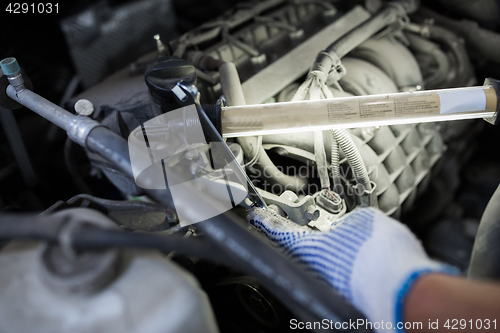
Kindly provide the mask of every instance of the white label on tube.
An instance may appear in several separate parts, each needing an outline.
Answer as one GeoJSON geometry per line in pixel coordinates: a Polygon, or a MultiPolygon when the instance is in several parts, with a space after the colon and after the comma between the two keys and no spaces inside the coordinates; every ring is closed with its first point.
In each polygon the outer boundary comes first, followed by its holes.
{"type": "Polygon", "coordinates": [[[440,114],[451,114],[456,113],[476,111],[480,111],[485,110],[486,106],[486,96],[483,89],[458,89],[453,91],[446,91],[438,93],[440,100],[440,114]]]}

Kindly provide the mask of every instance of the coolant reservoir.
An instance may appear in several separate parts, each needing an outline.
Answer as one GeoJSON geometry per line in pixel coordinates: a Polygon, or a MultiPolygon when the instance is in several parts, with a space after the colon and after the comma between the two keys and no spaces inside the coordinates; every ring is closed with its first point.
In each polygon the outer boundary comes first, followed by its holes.
{"type": "MultiPolygon", "coordinates": [[[[139,332],[143,333],[152,332],[172,333],[193,332],[219,332],[207,297],[194,278],[176,264],[167,261],[155,252],[134,252],[134,254],[125,254],[117,267],[116,277],[111,277],[104,270],[100,271],[109,283],[102,284],[99,290],[72,287],[64,280],[48,283],[42,255],[47,254],[46,249],[38,243],[12,242],[0,252],[0,332],[51,332],[101,332],[112,333],[139,332]]],[[[94,276],[84,275],[83,279],[86,283],[93,279],[97,281],[94,276]]],[[[74,274],[63,270],[61,274],[74,274]]]]}

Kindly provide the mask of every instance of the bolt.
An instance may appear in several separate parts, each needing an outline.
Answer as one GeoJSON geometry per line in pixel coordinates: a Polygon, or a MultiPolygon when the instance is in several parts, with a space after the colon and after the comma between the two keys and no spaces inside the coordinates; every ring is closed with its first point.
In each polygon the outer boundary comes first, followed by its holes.
{"type": "Polygon", "coordinates": [[[195,159],[198,155],[196,151],[189,149],[191,150],[187,150],[185,154],[185,158],[190,161],[195,159]]]}
{"type": "Polygon", "coordinates": [[[289,190],[285,190],[280,196],[280,197],[293,203],[295,203],[299,201],[299,199],[297,195],[293,192],[289,190]]]}
{"type": "Polygon", "coordinates": [[[4,60],[0,61],[0,65],[2,72],[6,75],[8,79],[10,84],[14,87],[16,91],[20,91],[25,88],[24,84],[24,80],[21,72],[20,67],[16,59],[12,57],[3,59],[4,60]]]}
{"type": "Polygon", "coordinates": [[[84,116],[90,116],[93,112],[94,111],[94,107],[92,103],[89,100],[85,99],[79,99],[75,104],[74,108],[77,114],[84,116]]]}
{"type": "Polygon", "coordinates": [[[166,48],[164,44],[162,42],[159,34],[157,34],[152,37],[155,39],[157,45],[158,57],[162,57],[166,55],[166,48]]]}
{"type": "Polygon", "coordinates": [[[306,209],[305,216],[304,214],[305,219],[310,220],[316,221],[318,219],[320,215],[320,211],[317,209],[315,205],[311,205],[306,209]]]}

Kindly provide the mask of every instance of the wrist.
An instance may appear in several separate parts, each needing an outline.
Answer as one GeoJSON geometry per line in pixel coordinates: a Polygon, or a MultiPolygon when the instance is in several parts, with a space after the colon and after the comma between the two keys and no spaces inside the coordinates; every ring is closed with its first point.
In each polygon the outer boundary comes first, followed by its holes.
{"type": "MultiPolygon", "coordinates": [[[[422,323],[435,322],[440,324],[432,330],[426,330],[436,332],[443,331],[448,331],[445,324],[454,318],[459,318],[466,322],[470,321],[475,322],[482,319],[495,320],[500,320],[499,313],[500,315],[500,287],[498,284],[473,281],[467,280],[463,278],[442,274],[429,274],[417,280],[409,292],[404,303],[404,319],[408,322],[424,322],[422,323]]],[[[477,332],[476,327],[466,325],[459,329],[464,332],[477,332]]],[[[407,330],[408,333],[421,331],[423,330],[407,330]]]]}
{"type": "MultiPolygon", "coordinates": [[[[398,295],[396,305],[396,322],[408,323],[419,322],[430,313],[435,313],[434,309],[441,309],[440,299],[437,297],[435,287],[437,282],[439,283],[443,278],[446,279],[457,276],[460,272],[452,267],[443,265],[441,271],[429,270],[416,271],[410,276],[401,289],[398,295]]],[[[410,325],[405,328],[397,331],[403,333],[405,332],[410,333],[419,329],[413,329],[410,325]]]]}
{"type": "MultiPolygon", "coordinates": [[[[429,275],[433,275],[440,272],[450,273],[454,274],[454,269],[423,257],[415,256],[407,256],[407,262],[399,261],[397,265],[392,261],[386,260],[385,264],[382,258],[378,258],[369,264],[359,265],[353,270],[353,304],[365,313],[369,321],[374,322],[390,322],[393,330],[403,333],[405,329],[398,329],[398,327],[404,327],[403,306],[407,296],[417,281],[429,275]],[[370,277],[368,281],[366,277],[370,277]]],[[[367,248],[361,252],[370,252],[367,248]]]]}
{"type": "MultiPolygon", "coordinates": [[[[429,288],[429,281],[432,281],[433,276],[442,274],[434,271],[422,270],[413,273],[404,284],[400,290],[397,296],[395,311],[396,322],[412,322],[412,318],[421,316],[413,312],[424,307],[426,302],[430,299],[428,294],[429,288]]],[[[407,332],[411,332],[411,328],[409,329],[398,329],[398,332],[402,333],[407,332]]]]}

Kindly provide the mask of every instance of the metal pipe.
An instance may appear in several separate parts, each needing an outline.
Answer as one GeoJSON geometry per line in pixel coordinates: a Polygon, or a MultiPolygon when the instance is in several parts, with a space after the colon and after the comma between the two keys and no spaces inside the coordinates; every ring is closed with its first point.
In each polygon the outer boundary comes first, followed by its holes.
{"type": "Polygon", "coordinates": [[[6,90],[8,96],[19,103],[28,108],[59,127],[66,131],[69,137],[74,141],[82,146],[86,147],[86,139],[91,130],[101,125],[96,121],[84,116],[76,116],[28,89],[24,89],[18,92],[12,85],[9,85],[6,90]]]}
{"type": "Polygon", "coordinates": [[[318,130],[414,123],[463,119],[486,118],[495,117],[498,113],[498,99],[497,92],[498,80],[487,79],[487,86],[479,87],[460,88],[389,94],[351,97],[305,101],[231,107],[224,107],[221,112],[222,134],[225,138],[255,135],[263,135],[318,130]],[[496,87],[488,86],[490,83],[496,87]]]}
{"type": "Polygon", "coordinates": [[[11,86],[7,86],[7,95],[21,104],[63,129],[67,131],[70,129],[71,123],[75,120],[76,116],[58,106],[44,98],[27,89],[21,91],[17,91],[11,86]]]}

